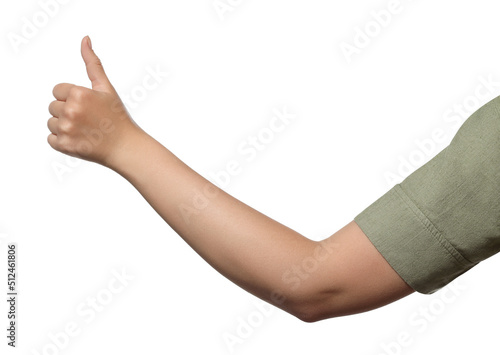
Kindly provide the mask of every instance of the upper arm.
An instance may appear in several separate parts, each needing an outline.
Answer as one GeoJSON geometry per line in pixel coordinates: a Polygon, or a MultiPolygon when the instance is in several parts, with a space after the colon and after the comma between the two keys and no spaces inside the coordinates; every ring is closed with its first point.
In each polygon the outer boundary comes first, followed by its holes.
{"type": "Polygon", "coordinates": [[[368,311],[385,305],[415,292],[394,270],[374,246],[356,223],[352,221],[328,238],[318,243],[324,246],[325,253],[328,257],[323,258],[314,272],[310,274],[309,295],[308,300],[304,302],[304,314],[307,314],[306,320],[314,321],[323,319],[368,311]]]}

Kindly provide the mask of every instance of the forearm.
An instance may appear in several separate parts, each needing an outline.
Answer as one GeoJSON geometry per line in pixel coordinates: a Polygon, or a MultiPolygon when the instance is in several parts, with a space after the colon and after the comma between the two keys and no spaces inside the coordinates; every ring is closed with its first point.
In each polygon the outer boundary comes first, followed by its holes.
{"type": "Polygon", "coordinates": [[[143,133],[134,138],[135,142],[121,152],[114,162],[110,164],[113,169],[132,183],[156,211],[195,251],[217,270],[232,281],[258,297],[275,304],[291,313],[296,313],[297,303],[302,302],[301,298],[310,295],[314,286],[314,280],[293,291],[283,281],[284,274],[294,265],[300,264],[306,258],[317,252],[318,243],[310,240],[234,198],[208,181],[181,161],[167,149],[147,134],[143,133]],[[285,298],[281,305],[277,296],[275,292],[281,293],[285,298]]]}

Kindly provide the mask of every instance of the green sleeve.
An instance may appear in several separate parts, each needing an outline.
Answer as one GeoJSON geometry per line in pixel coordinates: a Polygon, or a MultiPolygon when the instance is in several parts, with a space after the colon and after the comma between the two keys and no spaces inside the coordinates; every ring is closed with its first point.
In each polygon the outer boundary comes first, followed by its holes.
{"type": "Polygon", "coordinates": [[[355,217],[354,220],[395,271],[417,292],[429,294],[441,288],[483,260],[500,251],[500,98],[499,96],[480,108],[464,122],[449,145],[424,165],[415,171],[399,184],[395,186],[355,217]]]}

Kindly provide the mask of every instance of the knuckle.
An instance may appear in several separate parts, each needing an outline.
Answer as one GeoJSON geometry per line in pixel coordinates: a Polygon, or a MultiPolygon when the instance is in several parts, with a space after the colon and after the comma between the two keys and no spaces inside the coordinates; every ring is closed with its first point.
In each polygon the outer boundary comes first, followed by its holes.
{"type": "Polygon", "coordinates": [[[69,89],[69,97],[73,100],[80,102],[86,97],[86,91],[88,91],[84,88],[79,86],[74,86],[69,89]]]}
{"type": "Polygon", "coordinates": [[[73,142],[68,136],[64,135],[60,135],[59,137],[58,135],[58,150],[64,153],[68,154],[73,152],[73,142]]]}
{"type": "Polygon", "coordinates": [[[93,64],[99,67],[103,68],[103,66],[102,62],[98,56],[96,54],[93,64]]]}
{"type": "Polygon", "coordinates": [[[77,105],[66,104],[63,109],[63,116],[71,120],[75,119],[80,115],[81,111],[79,106],[77,105]]]}
{"type": "Polygon", "coordinates": [[[60,122],[59,121],[58,132],[63,134],[66,135],[71,135],[74,131],[74,125],[71,121],[65,120],[60,122]]]}

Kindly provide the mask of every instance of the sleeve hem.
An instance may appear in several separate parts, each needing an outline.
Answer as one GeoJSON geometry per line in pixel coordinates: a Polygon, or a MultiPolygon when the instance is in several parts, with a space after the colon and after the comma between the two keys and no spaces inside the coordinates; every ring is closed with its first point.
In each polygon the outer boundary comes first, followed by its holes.
{"type": "Polygon", "coordinates": [[[443,287],[457,277],[476,265],[465,258],[457,251],[410,198],[404,191],[401,186],[398,184],[356,216],[354,220],[377,249],[390,265],[409,286],[419,293],[430,294],[443,287]]]}

